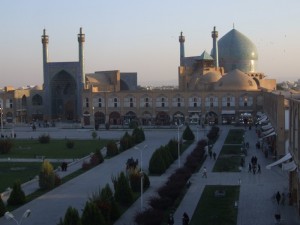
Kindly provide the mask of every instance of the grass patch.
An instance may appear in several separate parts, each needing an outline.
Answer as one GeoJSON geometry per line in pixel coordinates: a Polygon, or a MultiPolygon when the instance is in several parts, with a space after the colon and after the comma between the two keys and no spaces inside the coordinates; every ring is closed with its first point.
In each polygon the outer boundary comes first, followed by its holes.
{"type": "Polygon", "coordinates": [[[239,169],[241,161],[242,156],[220,156],[222,157],[218,157],[218,159],[215,164],[213,170],[213,172],[240,172],[240,169],[239,169]]]}
{"type": "Polygon", "coordinates": [[[243,130],[245,129],[230,129],[230,130],[225,140],[224,144],[242,144],[243,140],[244,140],[243,136],[245,131],[243,130]]]}
{"type": "Polygon", "coordinates": [[[205,187],[205,188],[191,220],[190,225],[199,225],[197,224],[206,225],[216,225],[220,224],[225,225],[237,225],[237,214],[238,210],[234,206],[235,201],[238,201],[239,197],[239,186],[228,186],[214,185],[210,185],[205,187]],[[225,191],[225,196],[220,197],[216,197],[214,193],[218,190],[225,191]]]}
{"type": "Polygon", "coordinates": [[[97,149],[102,149],[107,144],[108,140],[72,140],[74,143],[74,147],[71,149],[67,148],[66,144],[68,140],[50,140],[50,142],[46,144],[42,144],[37,141],[39,140],[12,140],[13,144],[13,148],[9,154],[0,155],[0,158],[35,158],[38,156],[44,156],[47,158],[56,158],[54,159],[61,158],[81,158],[93,152],[97,149]]]}
{"type": "MultiPolygon", "coordinates": [[[[24,183],[32,179],[39,174],[40,170],[41,170],[42,162],[32,162],[28,163],[24,162],[1,162],[0,165],[0,193],[6,190],[7,186],[12,188],[15,181],[18,180],[22,183],[24,183]]],[[[61,164],[58,163],[51,163],[53,166],[55,168],[61,164]]]]}
{"type": "Polygon", "coordinates": [[[240,155],[242,153],[241,149],[241,145],[224,145],[221,150],[220,155],[220,156],[229,155],[240,155]]]}

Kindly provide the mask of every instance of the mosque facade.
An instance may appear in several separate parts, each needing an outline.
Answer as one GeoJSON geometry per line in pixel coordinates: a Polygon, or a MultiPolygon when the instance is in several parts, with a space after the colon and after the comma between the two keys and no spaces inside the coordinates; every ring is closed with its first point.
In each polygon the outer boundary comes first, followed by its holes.
{"type": "Polygon", "coordinates": [[[231,124],[243,121],[243,116],[251,117],[258,111],[263,110],[264,98],[262,93],[276,90],[276,80],[267,78],[264,74],[256,71],[258,56],[257,49],[250,39],[234,28],[218,40],[218,33],[214,27],[211,34],[213,47],[210,54],[205,51],[200,55],[185,57],[185,38],[182,32],[179,37],[180,57],[180,64],[178,68],[178,87],[171,90],[159,89],[150,90],[138,87],[136,72],[123,73],[118,70],[108,71],[98,71],[91,73],[85,72],[85,61],[84,50],[85,36],[81,27],[78,36],[78,61],[72,62],[50,62],[48,56],[49,37],[44,29],[41,39],[43,56],[43,86],[21,89],[15,89],[11,87],[5,87],[0,94],[1,115],[4,123],[26,123],[34,121],[53,121],[76,122],[84,126],[124,125],[128,124],[133,120],[145,126],[150,125],[169,125],[179,122],[185,122],[193,124],[231,124]]]}

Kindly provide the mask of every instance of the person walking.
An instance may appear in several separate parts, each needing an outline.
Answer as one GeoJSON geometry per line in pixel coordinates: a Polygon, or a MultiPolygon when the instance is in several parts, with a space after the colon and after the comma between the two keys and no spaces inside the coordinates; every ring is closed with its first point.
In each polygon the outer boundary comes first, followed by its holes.
{"type": "Polygon", "coordinates": [[[284,205],[285,205],[285,196],[284,192],[282,192],[281,197],[281,204],[284,205]]]}
{"type": "Polygon", "coordinates": [[[202,177],[207,178],[207,170],[205,166],[203,169],[203,172],[202,177]]]}
{"type": "Polygon", "coordinates": [[[174,225],[174,218],[172,213],[170,213],[168,220],[168,225],[174,225]]]}
{"type": "Polygon", "coordinates": [[[213,157],[215,161],[216,159],[216,154],[217,153],[213,152],[213,157]]]}
{"type": "Polygon", "coordinates": [[[251,174],[252,168],[251,163],[249,163],[248,168],[248,172],[250,172],[251,174]]]}
{"type": "Polygon", "coordinates": [[[258,168],[257,173],[259,173],[260,175],[261,171],[261,167],[259,163],[257,166],[258,168]]]}
{"type": "Polygon", "coordinates": [[[281,198],[281,194],[280,196],[279,190],[276,195],[276,199],[278,204],[279,205],[281,198]]]}
{"type": "Polygon", "coordinates": [[[185,211],[182,218],[182,225],[188,225],[190,220],[188,215],[185,211]]]}

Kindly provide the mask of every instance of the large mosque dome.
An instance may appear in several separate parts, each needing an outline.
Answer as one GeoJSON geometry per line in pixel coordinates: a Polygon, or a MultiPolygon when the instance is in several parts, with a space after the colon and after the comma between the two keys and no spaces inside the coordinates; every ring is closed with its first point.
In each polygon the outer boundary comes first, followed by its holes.
{"type": "Polygon", "coordinates": [[[218,45],[219,59],[220,66],[224,67],[225,73],[235,69],[239,69],[245,73],[252,72],[256,72],[256,62],[258,58],[257,48],[256,47],[251,40],[240,32],[235,29],[233,29],[226,34],[218,41],[218,45]]]}
{"type": "Polygon", "coordinates": [[[222,77],[215,85],[215,90],[228,91],[237,91],[244,90],[248,91],[253,90],[258,90],[258,88],[256,82],[250,77],[248,75],[237,69],[231,71],[222,77]]]}

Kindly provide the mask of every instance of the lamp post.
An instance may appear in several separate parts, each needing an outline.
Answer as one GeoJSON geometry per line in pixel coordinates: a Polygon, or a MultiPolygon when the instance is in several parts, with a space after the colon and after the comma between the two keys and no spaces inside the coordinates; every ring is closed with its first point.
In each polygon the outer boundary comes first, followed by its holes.
{"type": "Polygon", "coordinates": [[[179,125],[179,123],[175,124],[177,125],[177,133],[178,147],[178,165],[180,169],[181,164],[180,159],[180,144],[179,129],[184,125],[182,124],[179,125]]]}
{"type": "Polygon", "coordinates": [[[93,105],[92,110],[93,110],[93,114],[94,128],[94,132],[96,128],[95,114],[94,111],[95,111],[95,107],[93,105]]]}
{"type": "Polygon", "coordinates": [[[140,171],[141,181],[141,212],[143,209],[143,182],[144,174],[142,170],[140,171]]]}
{"type": "Polygon", "coordinates": [[[10,212],[7,211],[4,215],[7,220],[11,220],[11,219],[15,221],[17,225],[21,225],[22,221],[30,216],[31,212],[30,208],[29,210],[28,208],[24,213],[19,221],[15,219],[14,215],[10,212]]]}
{"type": "Polygon", "coordinates": [[[1,119],[1,136],[3,133],[3,109],[4,108],[0,107],[1,119]]]}

